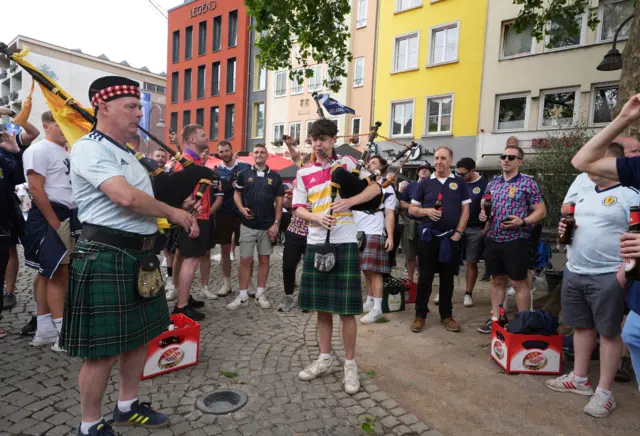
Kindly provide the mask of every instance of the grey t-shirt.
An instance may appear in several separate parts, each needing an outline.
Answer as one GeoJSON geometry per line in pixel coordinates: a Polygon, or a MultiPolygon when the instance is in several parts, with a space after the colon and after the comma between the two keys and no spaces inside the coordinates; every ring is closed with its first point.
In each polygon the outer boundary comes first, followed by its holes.
{"type": "Polygon", "coordinates": [[[124,176],[130,185],[152,196],[154,196],[151,181],[146,170],[138,161],[133,154],[119,148],[101,132],[94,131],[77,141],[73,147],[71,154],[71,179],[74,197],[78,206],[78,216],[81,222],[103,226],[123,231],[146,235],[154,234],[158,230],[156,219],[133,212],[112,202],[99,188],[104,181],[116,176],[124,176]]]}

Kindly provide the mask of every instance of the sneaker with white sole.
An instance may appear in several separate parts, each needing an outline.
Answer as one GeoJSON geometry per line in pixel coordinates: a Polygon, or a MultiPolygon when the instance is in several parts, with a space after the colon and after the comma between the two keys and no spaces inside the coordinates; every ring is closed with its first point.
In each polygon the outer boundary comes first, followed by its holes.
{"type": "Polygon", "coordinates": [[[567,392],[585,396],[590,396],[594,394],[594,391],[588,379],[584,382],[581,383],[577,381],[572,370],[569,374],[566,374],[556,378],[545,381],[545,385],[552,390],[559,392],[567,392]]]}
{"type": "Polygon", "coordinates": [[[329,370],[331,366],[332,362],[332,358],[326,359],[320,357],[299,373],[299,377],[301,380],[308,381],[312,380],[321,375],[326,374],[329,370]]]}
{"type": "Polygon", "coordinates": [[[170,280],[165,283],[166,299],[168,301],[172,301],[176,299],[177,297],[177,291],[173,285],[173,284],[170,280]]]}
{"type": "Polygon", "coordinates": [[[344,376],[343,383],[346,394],[352,395],[356,394],[360,389],[360,385],[358,373],[358,368],[355,362],[351,364],[345,363],[344,368],[344,376]]]}
{"type": "Polygon", "coordinates": [[[511,286],[507,289],[507,295],[510,296],[515,296],[516,294],[516,293],[515,289],[511,286]]]}
{"type": "Polygon", "coordinates": [[[218,298],[218,295],[209,289],[208,286],[203,286],[201,293],[203,297],[212,300],[214,300],[218,298]]]}
{"type": "Polygon", "coordinates": [[[371,311],[374,307],[374,303],[371,299],[371,301],[368,301],[363,304],[363,312],[365,312],[366,313],[371,311]]]}
{"type": "Polygon", "coordinates": [[[465,307],[473,307],[473,301],[472,294],[468,293],[465,293],[463,303],[465,307]]]}
{"type": "Polygon", "coordinates": [[[612,410],[616,408],[616,403],[613,395],[608,395],[602,391],[596,390],[595,394],[591,398],[588,404],[583,409],[584,413],[597,418],[600,418],[608,416],[612,410]]]}
{"type": "Polygon", "coordinates": [[[230,281],[229,281],[225,279],[222,286],[218,292],[217,295],[220,297],[225,296],[231,292],[231,288],[230,281]]]}
{"type": "Polygon", "coordinates": [[[255,288],[250,287],[248,290],[248,293],[249,297],[254,298],[255,298],[257,293],[257,289],[255,288]]]}
{"type": "Polygon", "coordinates": [[[35,347],[40,346],[52,344],[56,342],[58,338],[58,334],[57,330],[54,329],[47,331],[42,332],[37,330],[33,340],[28,344],[35,347]]]}
{"type": "Polygon", "coordinates": [[[439,305],[439,294],[440,293],[436,294],[433,300],[433,303],[437,305],[439,305]]]}
{"type": "Polygon", "coordinates": [[[229,310],[235,310],[241,307],[245,307],[248,306],[248,298],[243,299],[241,295],[238,295],[233,301],[225,307],[229,310]]]}
{"type": "Polygon", "coordinates": [[[258,305],[263,309],[269,309],[271,306],[264,293],[258,296],[257,296],[255,300],[257,305],[258,305]]]}
{"type": "Polygon", "coordinates": [[[371,324],[375,323],[383,317],[383,312],[375,308],[374,308],[365,315],[360,318],[360,322],[363,324],[371,324]]]}
{"type": "Polygon", "coordinates": [[[59,345],[59,335],[58,338],[55,342],[51,347],[51,350],[55,352],[62,353],[67,351],[59,345]]]}

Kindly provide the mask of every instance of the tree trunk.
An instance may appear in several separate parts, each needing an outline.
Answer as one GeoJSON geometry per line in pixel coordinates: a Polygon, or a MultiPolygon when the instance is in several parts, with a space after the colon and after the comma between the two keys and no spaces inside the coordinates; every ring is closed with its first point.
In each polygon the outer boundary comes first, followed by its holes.
{"type": "MultiPolygon", "coordinates": [[[[620,84],[617,102],[615,109],[617,115],[630,97],[640,92],[640,0],[635,5],[634,17],[631,21],[631,30],[626,44],[622,53],[623,57],[623,67],[621,73],[620,84]]],[[[630,126],[626,133],[628,136],[640,137],[640,123],[637,122],[630,126]]]]}

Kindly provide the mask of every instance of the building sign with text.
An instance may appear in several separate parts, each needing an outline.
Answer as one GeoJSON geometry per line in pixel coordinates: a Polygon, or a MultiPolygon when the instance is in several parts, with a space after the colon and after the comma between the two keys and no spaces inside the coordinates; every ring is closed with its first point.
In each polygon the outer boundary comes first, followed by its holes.
{"type": "Polygon", "coordinates": [[[216,0],[205,2],[204,3],[198,6],[193,7],[190,11],[190,17],[193,18],[199,16],[215,9],[216,7],[216,0]]]}

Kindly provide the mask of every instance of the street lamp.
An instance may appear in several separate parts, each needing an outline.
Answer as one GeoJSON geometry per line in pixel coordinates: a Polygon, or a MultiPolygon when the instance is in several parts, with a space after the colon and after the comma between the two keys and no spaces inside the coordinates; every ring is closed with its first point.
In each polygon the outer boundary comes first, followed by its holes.
{"type": "Polygon", "coordinates": [[[616,30],[614,35],[612,48],[611,48],[597,67],[597,70],[602,71],[610,71],[621,70],[623,63],[622,54],[616,48],[617,39],[620,31],[635,15],[631,15],[624,20],[619,26],[616,30]]]}
{"type": "Polygon", "coordinates": [[[151,108],[149,112],[149,117],[151,117],[151,113],[155,107],[156,108],[158,109],[160,113],[160,117],[157,123],[156,122],[156,127],[161,128],[165,128],[166,126],[165,122],[162,116],[162,109],[158,104],[154,104],[151,108]]]}

